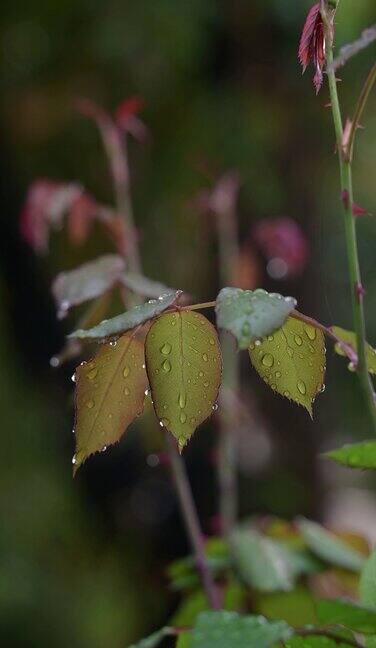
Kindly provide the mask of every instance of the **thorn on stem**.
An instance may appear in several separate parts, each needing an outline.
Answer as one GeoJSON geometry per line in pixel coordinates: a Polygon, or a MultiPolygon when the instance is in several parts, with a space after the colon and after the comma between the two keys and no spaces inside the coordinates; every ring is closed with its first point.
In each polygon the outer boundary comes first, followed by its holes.
{"type": "Polygon", "coordinates": [[[363,283],[357,282],[355,285],[355,293],[358,301],[360,301],[364,296],[366,291],[362,284],[363,283]]]}

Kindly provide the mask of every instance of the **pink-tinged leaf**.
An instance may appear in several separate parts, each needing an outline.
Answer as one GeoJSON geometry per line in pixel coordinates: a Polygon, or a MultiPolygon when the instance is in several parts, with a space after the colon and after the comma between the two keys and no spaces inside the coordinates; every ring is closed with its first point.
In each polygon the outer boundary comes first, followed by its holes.
{"type": "Polygon", "coordinates": [[[323,79],[323,69],[326,59],[325,55],[324,36],[324,25],[320,10],[320,3],[316,3],[311,8],[307,16],[302,33],[299,46],[298,56],[304,72],[308,65],[312,62],[315,68],[315,73],[313,81],[317,94],[321,87],[323,79]]]}
{"type": "Polygon", "coordinates": [[[365,215],[370,213],[368,211],[358,204],[353,202],[352,209],[353,215],[357,217],[365,215]]]}
{"type": "Polygon", "coordinates": [[[97,213],[97,206],[93,198],[88,193],[82,193],[73,203],[68,214],[68,230],[69,238],[73,245],[79,246],[85,243],[89,236],[93,221],[97,213]]]}
{"type": "Polygon", "coordinates": [[[95,357],[89,363],[84,363],[77,368],[74,378],[76,385],[76,413],[75,420],[76,452],[73,458],[73,470],[74,474],[87,457],[97,452],[105,450],[109,445],[118,442],[128,427],[137,416],[142,413],[148,381],[145,370],[144,349],[143,342],[137,339],[135,331],[129,331],[115,342],[103,345],[95,357]]]}
{"type": "Polygon", "coordinates": [[[119,126],[124,126],[129,119],[137,115],[142,109],[144,105],[143,100],[139,97],[135,96],[126,99],[120,104],[116,110],[115,115],[116,120],[119,126]]]}
{"type": "Polygon", "coordinates": [[[292,219],[288,217],[282,217],[278,218],[266,218],[261,220],[253,229],[253,236],[267,260],[267,270],[271,277],[275,279],[283,279],[301,274],[306,266],[309,256],[309,249],[307,240],[300,226],[292,219]]]}
{"type": "Polygon", "coordinates": [[[52,285],[52,292],[54,296],[58,310],[58,316],[60,319],[65,316],[70,308],[92,299],[99,297],[114,287],[116,283],[120,282],[123,273],[125,269],[125,262],[123,258],[117,255],[105,255],[87,263],[71,271],[61,273],[57,276],[52,285]]]}

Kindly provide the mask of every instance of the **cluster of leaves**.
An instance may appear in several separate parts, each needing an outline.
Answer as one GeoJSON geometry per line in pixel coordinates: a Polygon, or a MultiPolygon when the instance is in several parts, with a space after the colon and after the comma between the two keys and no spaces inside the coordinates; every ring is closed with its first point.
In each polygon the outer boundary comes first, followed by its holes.
{"type": "MultiPolygon", "coordinates": [[[[76,270],[59,275],[52,286],[59,314],[64,314],[74,305],[99,297],[119,285],[140,295],[154,296],[148,302],[139,304],[117,316],[103,321],[88,329],[78,329],[69,337],[73,340],[102,342],[99,351],[90,361],[82,363],[75,372],[76,394],[76,452],[73,460],[75,472],[88,456],[104,449],[119,440],[130,423],[143,411],[145,399],[150,390],[154,408],[159,423],[173,435],[182,451],[198,426],[216,410],[218,394],[221,382],[222,360],[217,329],[193,306],[180,305],[183,295],[182,291],[168,289],[149,279],[126,272],[123,259],[116,255],[107,255],[76,270]]],[[[272,390],[304,407],[312,417],[313,400],[324,388],[326,354],[323,328],[297,313],[295,299],[259,289],[253,291],[223,287],[214,303],[217,327],[232,334],[236,339],[240,350],[247,350],[253,367],[272,390]]],[[[354,334],[334,326],[329,332],[337,339],[336,349],[339,354],[356,358],[354,334]]],[[[369,370],[374,373],[376,365],[376,352],[369,346],[368,351],[369,370]]],[[[357,461],[360,468],[358,447],[350,449],[349,463],[357,461]]],[[[341,456],[329,455],[343,463],[345,450],[341,450],[341,456]]]]}
{"type": "Polygon", "coordinates": [[[166,627],[137,644],[137,648],[154,648],[167,636],[176,637],[177,648],[225,646],[235,648],[282,646],[289,648],[329,648],[337,646],[372,646],[376,636],[376,589],[375,582],[376,554],[368,555],[368,546],[361,536],[330,532],[318,524],[301,518],[293,524],[274,519],[258,521],[236,529],[227,542],[221,538],[211,538],[206,545],[207,560],[220,592],[223,610],[209,612],[205,595],[200,586],[193,557],[184,558],[172,564],[168,571],[171,587],[183,595],[183,601],[166,627]],[[357,597],[360,588],[361,600],[357,597]]]}

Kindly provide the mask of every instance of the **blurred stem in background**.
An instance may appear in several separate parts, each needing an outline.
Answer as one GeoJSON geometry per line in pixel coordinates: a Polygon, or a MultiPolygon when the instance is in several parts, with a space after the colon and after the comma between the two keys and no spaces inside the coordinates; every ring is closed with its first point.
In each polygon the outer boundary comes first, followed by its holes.
{"type": "MultiPolygon", "coordinates": [[[[236,401],[239,391],[239,355],[237,351],[235,339],[226,332],[221,332],[220,337],[223,359],[223,376],[220,400],[219,418],[218,471],[221,531],[228,537],[236,522],[238,510],[237,459],[236,440],[237,412],[236,401]]],[[[235,265],[239,257],[238,228],[236,204],[239,188],[239,181],[235,173],[229,173],[224,176],[217,186],[212,201],[212,205],[216,218],[219,254],[219,268],[220,286],[232,285],[235,265]]]]}
{"type": "MultiPolygon", "coordinates": [[[[88,102],[80,102],[81,112],[94,119],[101,133],[103,144],[107,154],[116,198],[116,208],[124,220],[125,230],[125,236],[124,255],[129,271],[138,274],[142,274],[142,264],[139,250],[137,233],[134,220],[130,188],[130,178],[128,156],[125,133],[123,137],[117,125],[108,114],[101,109],[88,102]]],[[[175,483],[183,520],[195,559],[197,569],[210,606],[215,610],[221,607],[217,589],[213,579],[205,552],[205,542],[187,473],[184,462],[177,449],[176,444],[169,433],[166,433],[166,441],[172,473],[175,483]]],[[[125,300],[127,307],[135,305],[134,301],[129,305],[128,295],[125,300]]]]}
{"type": "MultiPolygon", "coordinates": [[[[357,371],[362,387],[374,433],[376,434],[376,407],[375,396],[371,379],[368,372],[366,354],[366,334],[364,310],[364,290],[361,279],[355,221],[353,210],[353,196],[351,150],[349,155],[345,138],[337,88],[337,81],[333,67],[333,18],[327,10],[326,2],[322,1],[322,12],[325,28],[325,40],[328,78],[332,110],[337,146],[340,171],[341,191],[341,197],[343,208],[346,241],[353,315],[353,323],[356,335],[358,360],[357,371]]],[[[356,129],[357,123],[352,127],[356,129]]]]}

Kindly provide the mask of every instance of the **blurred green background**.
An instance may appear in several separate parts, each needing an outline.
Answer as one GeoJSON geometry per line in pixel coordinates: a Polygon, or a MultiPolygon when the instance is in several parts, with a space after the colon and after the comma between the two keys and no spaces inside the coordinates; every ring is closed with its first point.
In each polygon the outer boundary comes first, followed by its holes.
{"type": "MultiPolygon", "coordinates": [[[[146,275],[188,291],[200,300],[213,299],[218,288],[218,260],[213,222],[206,220],[193,204],[198,193],[208,185],[207,168],[214,178],[231,168],[240,173],[239,225],[241,241],[246,241],[254,224],[262,218],[286,215],[298,221],[309,240],[310,256],[305,272],[289,282],[268,277],[263,257],[257,252],[260,282],[265,288],[296,296],[301,310],[326,322],[351,327],[351,319],[333,133],[326,87],[316,98],[309,70],[303,78],[296,58],[300,31],[310,2],[294,0],[78,0],[20,1],[2,4],[0,15],[1,258],[0,263],[0,385],[2,448],[0,463],[0,632],[2,644],[21,648],[119,648],[168,620],[177,600],[166,588],[165,568],[170,560],[188,551],[168,470],[149,458],[160,448],[159,432],[149,417],[132,428],[119,446],[89,460],[73,483],[71,476],[72,436],[72,366],[53,371],[48,364],[76,320],[57,322],[49,283],[60,270],[74,267],[109,248],[98,230],[86,248],[70,248],[66,233],[53,234],[48,257],[36,257],[19,236],[19,215],[29,184],[38,177],[83,183],[100,201],[113,202],[106,160],[95,128],[71,109],[75,97],[89,97],[111,111],[128,96],[137,95],[145,101],[142,116],[152,135],[146,145],[130,142],[132,189],[146,275]]],[[[364,529],[375,540],[376,502],[367,478],[328,466],[316,455],[339,442],[367,437],[363,406],[356,380],[329,347],[327,389],[318,399],[314,424],[304,411],[272,395],[242,359],[245,401],[252,406],[252,425],[241,432],[241,514],[260,512],[290,517],[302,512],[336,525],[364,529]]],[[[185,453],[205,532],[213,531],[217,509],[215,474],[212,458],[216,434],[215,421],[201,428],[185,453]]],[[[356,201],[375,212],[376,126],[376,95],[371,97],[356,148],[354,176],[356,201]]],[[[367,216],[358,223],[370,342],[376,342],[376,220],[367,216]]],[[[341,1],[337,19],[337,43],[350,41],[375,20],[375,0],[341,1]]],[[[350,114],[376,51],[371,46],[340,71],[344,114],[350,114]]]]}

